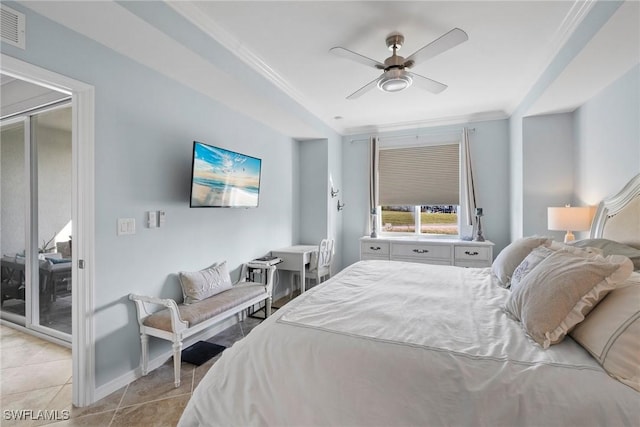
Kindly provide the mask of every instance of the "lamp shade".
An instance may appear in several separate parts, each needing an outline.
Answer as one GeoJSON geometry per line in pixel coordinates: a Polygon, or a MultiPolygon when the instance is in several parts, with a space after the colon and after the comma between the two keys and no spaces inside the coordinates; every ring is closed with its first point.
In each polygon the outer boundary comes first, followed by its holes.
{"type": "Polygon", "coordinates": [[[548,230],[575,231],[582,231],[589,230],[591,226],[591,207],[548,207],[548,230]]]}

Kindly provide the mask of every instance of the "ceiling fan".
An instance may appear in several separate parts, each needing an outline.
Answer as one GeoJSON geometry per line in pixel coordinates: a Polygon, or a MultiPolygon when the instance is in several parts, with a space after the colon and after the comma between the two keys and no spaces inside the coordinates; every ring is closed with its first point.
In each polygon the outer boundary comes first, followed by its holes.
{"type": "Polygon", "coordinates": [[[454,47],[468,39],[468,35],[460,28],[455,28],[418,50],[406,58],[400,56],[396,53],[402,46],[404,42],[404,36],[396,32],[389,35],[386,39],[386,46],[393,52],[391,56],[385,59],[384,63],[375,60],[342,47],[334,47],[329,50],[334,54],[368,66],[372,66],[383,71],[382,75],[351,94],[345,99],[356,99],[376,86],[384,92],[396,92],[404,90],[414,83],[431,92],[437,94],[446,89],[447,85],[409,71],[407,71],[419,62],[426,60],[454,47]]]}

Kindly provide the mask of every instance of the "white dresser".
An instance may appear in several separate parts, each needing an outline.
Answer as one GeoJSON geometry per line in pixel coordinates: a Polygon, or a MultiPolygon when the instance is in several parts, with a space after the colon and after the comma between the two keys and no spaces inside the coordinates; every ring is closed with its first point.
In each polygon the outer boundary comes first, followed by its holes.
{"type": "Polygon", "coordinates": [[[379,238],[361,237],[360,242],[360,260],[367,260],[377,259],[384,260],[392,260],[469,267],[490,267],[493,260],[493,249],[494,243],[489,241],[480,242],[451,239],[441,239],[435,238],[431,239],[409,236],[400,237],[385,237],[379,238]]]}

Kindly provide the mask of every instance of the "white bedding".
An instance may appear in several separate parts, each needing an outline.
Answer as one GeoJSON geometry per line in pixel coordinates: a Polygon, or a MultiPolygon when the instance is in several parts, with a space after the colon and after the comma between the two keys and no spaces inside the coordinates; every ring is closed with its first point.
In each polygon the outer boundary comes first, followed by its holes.
{"type": "Polygon", "coordinates": [[[509,291],[492,283],[489,269],[475,269],[383,261],[362,261],[349,267],[329,281],[308,291],[285,306],[225,352],[196,389],[180,421],[181,426],[227,425],[232,426],[266,425],[271,426],[441,426],[509,426],[640,425],[640,393],[609,377],[591,356],[570,338],[545,350],[528,338],[518,323],[507,316],[502,308],[509,291]]]}

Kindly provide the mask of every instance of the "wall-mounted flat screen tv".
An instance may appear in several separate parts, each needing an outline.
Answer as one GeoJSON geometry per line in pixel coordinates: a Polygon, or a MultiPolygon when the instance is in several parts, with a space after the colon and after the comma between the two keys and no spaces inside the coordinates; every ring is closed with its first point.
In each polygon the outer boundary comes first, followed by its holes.
{"type": "Polygon", "coordinates": [[[249,156],[221,148],[194,141],[193,148],[192,175],[190,203],[190,207],[241,207],[246,208],[258,206],[260,188],[261,166],[261,159],[249,156]]]}

